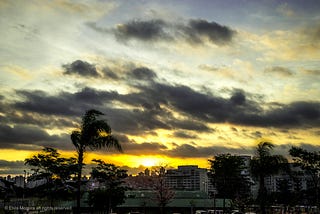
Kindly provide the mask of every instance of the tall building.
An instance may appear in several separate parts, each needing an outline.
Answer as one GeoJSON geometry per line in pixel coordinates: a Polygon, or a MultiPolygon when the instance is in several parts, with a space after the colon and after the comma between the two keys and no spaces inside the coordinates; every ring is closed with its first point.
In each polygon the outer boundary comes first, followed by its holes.
{"type": "Polygon", "coordinates": [[[303,190],[305,190],[313,188],[312,177],[304,172],[301,168],[296,166],[293,164],[288,164],[290,169],[290,175],[288,172],[281,170],[277,174],[268,176],[265,179],[265,186],[268,192],[280,192],[283,184],[285,183],[286,187],[289,191],[295,192],[303,190]]]}
{"type": "Polygon", "coordinates": [[[178,169],[173,169],[167,170],[166,174],[165,174],[168,187],[169,187],[176,190],[199,191],[203,191],[207,193],[208,193],[209,185],[209,181],[207,173],[207,169],[202,168],[198,168],[198,166],[196,165],[187,165],[183,166],[178,166],[178,169]]]}

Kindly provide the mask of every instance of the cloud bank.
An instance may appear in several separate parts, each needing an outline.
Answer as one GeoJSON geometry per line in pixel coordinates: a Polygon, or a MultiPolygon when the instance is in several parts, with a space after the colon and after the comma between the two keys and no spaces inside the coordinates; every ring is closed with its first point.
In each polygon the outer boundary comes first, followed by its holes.
{"type": "MultiPolygon", "coordinates": [[[[203,146],[187,143],[189,141],[198,141],[198,133],[211,134],[216,132],[209,124],[228,124],[238,126],[247,126],[265,128],[271,127],[280,129],[320,127],[320,102],[299,101],[288,103],[265,103],[241,89],[231,90],[228,98],[196,90],[188,86],[180,84],[172,84],[158,79],[157,72],[147,67],[137,67],[128,70],[120,81],[131,82],[132,91],[125,93],[120,93],[116,91],[96,89],[89,87],[83,87],[75,92],[62,91],[56,94],[50,94],[46,91],[36,90],[18,90],[14,93],[21,98],[10,103],[1,102],[0,109],[9,109],[6,113],[6,117],[1,116],[7,124],[15,124],[10,126],[1,123],[0,130],[1,148],[33,149],[37,149],[43,146],[56,146],[61,149],[72,150],[72,148],[68,134],[48,134],[46,129],[52,127],[65,127],[69,129],[75,128],[81,117],[86,110],[94,108],[106,113],[106,118],[116,135],[120,137],[127,154],[137,154],[142,151],[152,154],[163,154],[177,157],[189,157],[193,156],[202,157],[208,156],[214,152],[223,151],[215,146],[203,146]],[[137,142],[128,138],[129,135],[156,135],[158,129],[171,131],[174,138],[185,139],[185,143],[169,148],[166,144],[155,142],[137,142]]],[[[69,76],[71,71],[78,75],[89,76],[100,79],[108,77],[92,75],[96,71],[90,63],[78,60],[72,63],[63,66],[65,76],[69,76]]],[[[242,132],[252,139],[260,138],[264,135],[259,131],[251,134],[242,132]]],[[[231,149],[227,151],[247,151],[240,148],[231,149]]],[[[238,132],[237,128],[232,131],[238,132]]]]}
{"type": "Polygon", "coordinates": [[[194,45],[200,45],[209,42],[219,46],[230,44],[236,34],[236,31],[227,26],[222,25],[213,21],[212,22],[202,19],[191,19],[185,23],[178,23],[170,22],[160,19],[152,19],[150,20],[132,20],[125,23],[118,24],[114,29],[110,29],[99,27],[94,23],[88,23],[87,26],[100,33],[106,33],[108,34],[113,33],[119,41],[125,42],[132,39],[144,42],[158,42],[162,41],[171,42],[185,42],[194,45]]]}

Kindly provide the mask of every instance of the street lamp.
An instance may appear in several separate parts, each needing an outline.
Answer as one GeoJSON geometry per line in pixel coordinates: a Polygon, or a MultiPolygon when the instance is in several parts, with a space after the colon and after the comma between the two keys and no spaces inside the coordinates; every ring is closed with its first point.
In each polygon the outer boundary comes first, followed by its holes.
{"type": "Polygon", "coordinates": [[[25,198],[25,194],[26,184],[26,170],[23,170],[24,172],[23,186],[23,200],[25,198]]]}
{"type": "Polygon", "coordinates": [[[216,187],[214,187],[213,192],[213,205],[214,213],[216,213],[216,195],[218,192],[216,189],[216,187]]]}

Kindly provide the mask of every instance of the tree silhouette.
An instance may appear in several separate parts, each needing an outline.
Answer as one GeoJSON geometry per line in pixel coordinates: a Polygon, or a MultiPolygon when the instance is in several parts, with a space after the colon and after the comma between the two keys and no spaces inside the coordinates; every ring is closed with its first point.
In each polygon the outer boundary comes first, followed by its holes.
{"type": "Polygon", "coordinates": [[[155,193],[155,201],[157,202],[160,209],[160,213],[163,214],[165,209],[166,205],[170,203],[173,198],[175,194],[175,193],[172,189],[168,187],[165,176],[165,167],[162,166],[158,169],[160,170],[156,170],[156,174],[153,178],[153,185],[155,193]]]}
{"type": "Polygon", "coordinates": [[[111,209],[115,208],[118,205],[123,203],[125,196],[125,191],[129,189],[123,185],[124,181],[123,179],[127,177],[127,170],[121,169],[113,164],[108,164],[101,160],[96,160],[92,160],[99,165],[93,168],[91,174],[92,178],[99,182],[99,187],[94,189],[89,192],[89,204],[93,206],[97,210],[107,211],[107,213],[111,213],[111,209]]]}
{"type": "Polygon", "coordinates": [[[267,198],[267,191],[265,185],[265,177],[276,173],[287,163],[287,159],[280,155],[272,155],[271,152],[273,150],[274,146],[272,143],[268,142],[260,142],[256,148],[255,156],[252,159],[250,163],[251,171],[254,176],[258,178],[259,182],[259,186],[258,199],[260,206],[261,213],[264,214],[266,213],[265,207],[267,198]]]}
{"type": "Polygon", "coordinates": [[[6,178],[0,178],[0,183],[3,185],[0,185],[0,198],[3,199],[3,206],[6,207],[6,203],[10,201],[10,197],[13,197],[15,195],[14,188],[14,183],[5,179],[6,178]]]}
{"type": "Polygon", "coordinates": [[[34,171],[35,175],[41,178],[46,177],[54,177],[60,179],[66,180],[70,178],[73,173],[75,173],[76,165],[76,159],[74,158],[64,158],[60,157],[60,153],[56,150],[58,149],[48,147],[44,147],[41,152],[36,155],[35,155],[30,158],[25,159],[25,164],[31,166],[33,171],[34,171]]]}
{"type": "Polygon", "coordinates": [[[219,154],[213,158],[208,160],[210,164],[210,175],[213,179],[214,184],[217,188],[219,196],[223,198],[223,206],[225,210],[225,199],[228,198],[232,199],[236,201],[240,201],[240,199],[243,201],[248,198],[250,190],[248,180],[240,173],[244,168],[244,160],[239,156],[228,154],[219,154]]]}
{"type": "Polygon", "coordinates": [[[25,159],[25,164],[31,166],[33,172],[29,178],[31,180],[41,180],[45,179],[46,182],[42,185],[35,187],[35,192],[40,194],[40,196],[49,196],[51,200],[51,206],[54,196],[58,196],[64,195],[70,189],[66,182],[71,176],[76,174],[77,170],[76,158],[66,158],[60,157],[60,153],[56,149],[48,147],[44,147],[40,153],[34,155],[30,158],[25,159]],[[64,194],[57,194],[62,193],[64,194]]]}
{"type": "Polygon", "coordinates": [[[87,151],[88,148],[92,150],[96,150],[105,147],[109,148],[113,147],[119,151],[123,151],[122,150],[121,146],[118,141],[111,133],[111,128],[105,120],[100,120],[96,118],[104,114],[96,110],[88,110],[82,118],[81,126],[79,130],[74,130],[71,135],[72,142],[76,149],[77,155],[77,162],[78,166],[77,173],[77,213],[81,212],[80,211],[81,185],[82,170],[84,165],[84,155],[87,151]]]}
{"type": "Polygon", "coordinates": [[[319,206],[319,196],[320,176],[319,178],[320,170],[320,152],[316,151],[312,152],[310,152],[301,148],[296,147],[292,147],[289,151],[289,153],[293,158],[294,163],[311,176],[313,186],[315,201],[319,206]]]}

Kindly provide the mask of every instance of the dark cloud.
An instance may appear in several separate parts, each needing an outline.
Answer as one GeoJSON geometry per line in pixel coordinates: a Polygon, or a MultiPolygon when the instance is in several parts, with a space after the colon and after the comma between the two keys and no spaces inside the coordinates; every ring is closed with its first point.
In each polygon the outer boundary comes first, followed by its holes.
{"type": "Polygon", "coordinates": [[[80,91],[75,93],[62,92],[57,95],[50,95],[43,91],[32,91],[20,90],[16,93],[21,96],[26,101],[19,101],[14,104],[15,107],[21,110],[29,111],[43,114],[54,115],[75,116],[80,115],[88,109],[96,107],[100,110],[100,107],[109,102],[110,102],[118,96],[117,92],[109,91],[111,92],[104,91],[100,91],[89,88],[84,88],[80,91]]]}
{"type": "Polygon", "coordinates": [[[192,43],[200,43],[204,42],[202,37],[206,37],[207,38],[212,42],[218,45],[222,45],[230,43],[235,33],[235,31],[226,26],[221,25],[215,22],[209,22],[206,20],[200,19],[196,19],[194,20],[190,20],[188,24],[188,25],[183,27],[186,35],[192,43]]]}
{"type": "Polygon", "coordinates": [[[110,29],[98,27],[95,23],[91,23],[87,24],[90,28],[98,32],[103,33],[108,33],[113,32],[115,36],[120,40],[118,41],[126,42],[127,40],[134,39],[146,42],[162,41],[175,42],[187,42],[193,45],[196,44],[202,44],[208,41],[217,45],[223,45],[230,44],[236,32],[230,28],[212,21],[212,22],[202,19],[192,19],[185,23],[175,23],[174,21],[170,22],[159,19],[154,19],[152,20],[133,20],[126,23],[118,24],[114,29],[110,29]]]}
{"type": "Polygon", "coordinates": [[[125,153],[126,154],[132,154],[136,155],[147,154],[151,155],[152,154],[164,154],[168,149],[168,147],[161,143],[155,142],[149,142],[137,143],[136,141],[129,139],[126,135],[122,134],[115,134],[115,137],[118,139],[122,146],[125,153]]]}
{"type": "Polygon", "coordinates": [[[23,174],[25,170],[28,168],[24,165],[24,161],[14,161],[0,160],[0,175],[6,175],[23,174]]]}
{"type": "Polygon", "coordinates": [[[246,98],[245,94],[241,91],[237,91],[233,93],[230,99],[233,104],[237,105],[241,105],[245,104],[246,98]]]}
{"type": "Polygon", "coordinates": [[[183,138],[188,139],[197,139],[198,137],[196,135],[188,133],[188,132],[181,131],[177,131],[173,133],[173,137],[183,138]]]}
{"type": "Polygon", "coordinates": [[[74,93],[68,93],[64,92],[54,96],[46,94],[40,91],[18,91],[18,94],[23,95],[26,100],[15,103],[14,107],[22,110],[51,115],[80,116],[88,109],[92,108],[96,108],[106,113],[115,130],[122,132],[139,133],[146,131],[152,131],[159,128],[166,129],[180,129],[213,132],[213,130],[207,127],[206,123],[226,123],[264,127],[279,127],[316,126],[320,126],[320,103],[316,102],[296,102],[288,104],[283,104],[273,105],[268,109],[264,108],[255,100],[251,97],[247,97],[246,93],[238,90],[231,93],[230,99],[198,92],[187,86],[181,85],[172,85],[153,82],[148,82],[151,84],[143,85],[136,85],[138,92],[121,95],[116,92],[108,91],[100,91],[90,88],[85,88],[78,92],[74,93]],[[115,101],[126,104],[131,106],[131,108],[121,108],[111,105],[115,101]],[[178,112],[179,114],[189,118],[188,120],[182,119],[177,119],[171,112],[178,112]]]}
{"type": "Polygon", "coordinates": [[[81,60],[76,60],[70,64],[66,64],[62,66],[65,69],[64,74],[72,75],[75,74],[82,76],[91,77],[98,77],[100,76],[95,67],[95,65],[89,63],[81,60]]]}
{"type": "Polygon", "coordinates": [[[50,135],[39,127],[34,126],[30,125],[16,125],[12,127],[6,125],[0,124],[0,148],[10,148],[30,150],[38,150],[42,148],[40,147],[46,146],[64,149],[69,149],[73,146],[68,135],[50,135]]]}
{"type": "Polygon", "coordinates": [[[153,142],[136,143],[130,142],[132,143],[123,144],[123,148],[126,153],[129,154],[139,155],[144,154],[153,155],[160,154],[164,154],[165,152],[168,148],[164,145],[159,143],[153,142]]]}
{"type": "Polygon", "coordinates": [[[153,110],[157,110],[161,111],[161,108],[159,104],[157,103],[152,103],[145,101],[147,102],[143,102],[141,105],[145,110],[149,110],[149,111],[153,110]]]}
{"type": "Polygon", "coordinates": [[[116,29],[115,30],[115,34],[119,40],[127,40],[132,38],[147,41],[152,41],[162,39],[167,39],[167,36],[163,29],[165,27],[166,23],[162,20],[156,19],[158,20],[151,20],[145,21],[139,20],[135,20],[122,24],[117,25],[116,29]]]}
{"type": "Polygon", "coordinates": [[[27,138],[30,144],[31,143],[36,143],[43,140],[48,141],[53,141],[58,139],[57,136],[51,136],[49,135],[44,131],[38,128],[31,126],[23,126],[19,125],[12,127],[4,125],[0,125],[0,138],[3,144],[4,143],[25,143],[27,138]]]}
{"type": "Polygon", "coordinates": [[[124,133],[133,134],[140,134],[152,131],[156,129],[171,129],[171,124],[166,122],[168,115],[166,115],[166,112],[160,111],[161,112],[151,111],[145,111],[136,109],[132,110],[124,109],[110,109],[105,113],[110,121],[110,123],[115,131],[124,133]]]}
{"type": "Polygon", "coordinates": [[[296,127],[300,126],[302,127],[316,126],[316,127],[320,126],[320,103],[316,102],[295,102],[276,108],[265,111],[260,112],[260,114],[247,114],[239,115],[241,114],[236,114],[232,121],[233,122],[244,125],[248,125],[268,127],[268,126],[281,127],[296,127]]]}
{"type": "Polygon", "coordinates": [[[307,102],[293,102],[289,107],[289,111],[292,115],[296,115],[299,118],[305,119],[316,120],[320,118],[320,103],[313,102],[315,103],[307,102]]]}
{"type": "Polygon", "coordinates": [[[275,127],[320,126],[320,102],[295,102],[287,104],[278,105],[278,106],[273,105],[272,108],[266,109],[262,107],[263,103],[260,104],[258,101],[252,99],[247,99],[244,92],[239,92],[233,93],[230,99],[227,99],[209,94],[200,93],[186,86],[180,85],[171,85],[155,83],[155,84],[146,87],[142,87],[143,91],[150,96],[150,99],[157,99],[157,102],[173,108],[181,114],[185,114],[202,121],[216,123],[228,122],[234,124],[267,127],[273,126],[275,127]]]}
{"type": "Polygon", "coordinates": [[[113,91],[103,91],[97,90],[87,87],[85,88],[84,88],[80,91],[73,94],[66,94],[68,99],[72,99],[74,101],[81,103],[90,103],[94,105],[101,106],[106,103],[108,103],[120,96],[117,92],[113,91]]]}
{"type": "MultiPolygon", "coordinates": [[[[99,90],[87,87],[83,88],[77,92],[61,92],[57,94],[51,94],[38,90],[33,91],[23,90],[15,91],[23,99],[9,104],[0,101],[0,109],[4,109],[5,114],[0,114],[1,124],[0,136],[2,148],[17,147],[24,148],[31,145],[41,146],[46,145],[59,145],[54,147],[70,149],[70,140],[68,135],[48,135],[43,128],[60,127],[72,128],[77,126],[83,114],[86,110],[94,108],[105,113],[105,117],[112,128],[114,133],[126,135],[153,134],[158,129],[170,130],[174,131],[173,136],[188,139],[196,139],[196,133],[212,133],[216,131],[209,127],[208,123],[225,123],[239,125],[262,127],[272,127],[285,129],[291,127],[320,127],[320,102],[295,102],[287,104],[275,103],[266,104],[252,95],[240,89],[235,89],[225,92],[230,93],[230,97],[222,97],[209,93],[197,91],[187,86],[174,84],[160,83],[155,72],[146,67],[139,67],[134,69],[127,75],[128,81],[134,79],[143,79],[143,82],[138,81],[132,86],[135,90],[126,94],[120,94],[115,91],[99,90]],[[13,126],[4,125],[8,123],[13,126]]],[[[131,144],[126,144],[128,150],[136,151],[136,148],[145,148],[150,150],[168,151],[163,145],[152,142],[147,142],[137,145],[131,142],[131,144]]],[[[266,134],[258,131],[247,133],[249,138],[259,138],[266,134]]],[[[191,148],[186,145],[184,149],[191,148]]]]}
{"type": "Polygon", "coordinates": [[[189,87],[181,85],[170,85],[155,83],[150,87],[146,88],[145,86],[142,90],[144,90],[147,95],[148,93],[151,99],[158,99],[157,103],[158,102],[169,106],[179,112],[191,116],[199,121],[214,122],[228,122],[233,114],[234,114],[238,111],[242,113],[249,111],[252,113],[258,111],[258,107],[257,103],[247,102],[239,107],[229,100],[224,98],[198,92],[194,90],[189,87]]]}
{"type": "Polygon", "coordinates": [[[129,137],[124,134],[121,134],[117,133],[113,135],[122,143],[126,143],[124,144],[131,143],[131,140],[128,138],[129,137]]]}
{"type": "Polygon", "coordinates": [[[206,157],[211,155],[214,153],[214,149],[212,148],[213,147],[204,149],[188,144],[184,144],[180,146],[178,146],[176,147],[169,152],[170,156],[181,157],[206,157]]]}
{"type": "Polygon", "coordinates": [[[7,110],[6,112],[6,116],[1,116],[0,114],[0,120],[8,124],[21,124],[26,125],[31,124],[42,127],[47,128],[53,128],[68,127],[72,127],[75,125],[75,121],[73,121],[68,118],[60,118],[53,115],[51,116],[46,115],[46,116],[40,115],[42,114],[27,112],[23,112],[23,114],[20,112],[13,110],[14,111],[7,110]]]}
{"type": "Polygon", "coordinates": [[[198,146],[187,144],[183,144],[177,146],[171,150],[166,153],[170,155],[169,156],[185,158],[190,158],[194,157],[201,158],[210,158],[218,154],[227,153],[241,155],[252,155],[254,151],[254,148],[248,147],[250,148],[238,148],[219,146],[198,146]]]}
{"type": "Polygon", "coordinates": [[[1,160],[0,158],[0,168],[13,168],[20,167],[24,165],[24,162],[22,161],[13,161],[1,160]]]}
{"type": "Polygon", "coordinates": [[[256,132],[253,132],[250,134],[254,136],[254,139],[258,139],[262,138],[263,134],[259,131],[254,131],[256,132]]]}
{"type": "Polygon", "coordinates": [[[174,119],[170,121],[170,125],[171,123],[173,127],[177,127],[178,128],[192,131],[205,132],[213,132],[214,130],[210,128],[204,123],[202,121],[194,120],[177,120],[176,118],[172,118],[174,119]]]}
{"type": "Polygon", "coordinates": [[[231,130],[236,133],[238,132],[238,129],[234,127],[231,127],[231,130]]]}
{"type": "Polygon", "coordinates": [[[102,70],[103,73],[105,78],[116,80],[118,80],[121,78],[117,75],[118,74],[114,72],[108,67],[104,67],[102,70]]]}
{"type": "Polygon", "coordinates": [[[137,155],[146,154],[159,154],[166,153],[164,152],[168,149],[164,144],[155,142],[148,142],[138,143],[133,140],[129,139],[126,135],[122,134],[115,134],[115,137],[118,139],[122,146],[125,153],[128,154],[133,154],[137,155]]]}
{"type": "Polygon", "coordinates": [[[295,73],[288,68],[283,67],[279,66],[276,66],[272,67],[266,68],[264,72],[270,74],[275,74],[285,77],[293,76],[294,74],[295,73]]]}
{"type": "MultiPolygon", "coordinates": [[[[216,97],[212,97],[208,95],[200,93],[195,91],[189,87],[181,85],[173,85],[157,84],[159,83],[152,85],[152,88],[144,89],[154,97],[159,97],[159,102],[160,102],[175,108],[177,110],[187,114],[195,116],[197,118],[208,120],[211,115],[207,114],[210,113],[212,108],[220,107],[225,101],[224,99],[216,97]],[[157,96],[160,92],[161,96],[157,96]]],[[[219,120],[218,118],[215,119],[219,120]]]]}
{"type": "Polygon", "coordinates": [[[129,72],[129,76],[135,79],[142,80],[152,80],[157,77],[156,73],[148,68],[144,67],[142,67],[134,69],[130,74],[129,72]]]}
{"type": "Polygon", "coordinates": [[[166,129],[179,128],[186,129],[209,130],[204,124],[199,121],[186,121],[176,119],[168,110],[162,109],[156,97],[153,98],[149,97],[153,95],[143,92],[121,95],[116,92],[108,91],[100,91],[89,88],[85,88],[78,92],[72,93],[62,92],[54,96],[41,91],[18,91],[17,93],[23,96],[24,101],[19,101],[13,104],[13,107],[22,111],[53,116],[79,117],[88,109],[95,108],[106,113],[106,116],[116,131],[131,133],[141,133],[147,131],[149,132],[159,128],[166,129]],[[113,100],[133,106],[131,109],[123,108],[118,108],[112,105],[113,100]]]}
{"type": "Polygon", "coordinates": [[[21,96],[25,101],[19,101],[14,104],[14,107],[21,110],[34,112],[43,114],[62,115],[75,115],[77,111],[70,106],[70,101],[68,101],[66,95],[68,94],[63,94],[66,96],[53,96],[49,95],[43,91],[30,91],[20,90],[16,93],[21,96]]]}

